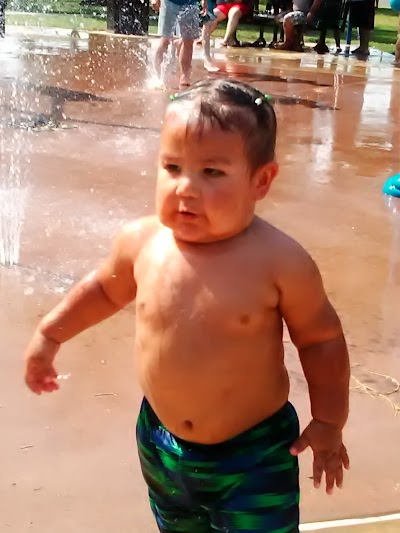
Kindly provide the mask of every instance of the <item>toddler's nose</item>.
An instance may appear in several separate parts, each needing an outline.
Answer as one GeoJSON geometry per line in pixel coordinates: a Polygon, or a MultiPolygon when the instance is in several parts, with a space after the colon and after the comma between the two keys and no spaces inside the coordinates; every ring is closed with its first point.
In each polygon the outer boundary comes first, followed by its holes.
{"type": "Polygon", "coordinates": [[[176,196],[184,198],[192,197],[194,198],[199,196],[199,192],[195,182],[193,178],[186,176],[181,176],[179,179],[176,190],[176,196]]]}

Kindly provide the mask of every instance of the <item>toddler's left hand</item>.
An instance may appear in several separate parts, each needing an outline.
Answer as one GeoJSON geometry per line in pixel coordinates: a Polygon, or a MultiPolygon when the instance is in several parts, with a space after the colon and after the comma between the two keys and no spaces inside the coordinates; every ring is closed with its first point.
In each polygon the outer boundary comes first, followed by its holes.
{"type": "Polygon", "coordinates": [[[342,488],[343,478],[343,467],[348,470],[350,465],[346,448],[343,443],[342,438],[342,430],[330,424],[324,423],[313,419],[290,449],[291,454],[297,456],[310,446],[314,453],[313,470],[314,487],[319,489],[321,482],[322,476],[325,471],[326,479],[326,493],[332,494],[335,483],[338,488],[342,488]]]}

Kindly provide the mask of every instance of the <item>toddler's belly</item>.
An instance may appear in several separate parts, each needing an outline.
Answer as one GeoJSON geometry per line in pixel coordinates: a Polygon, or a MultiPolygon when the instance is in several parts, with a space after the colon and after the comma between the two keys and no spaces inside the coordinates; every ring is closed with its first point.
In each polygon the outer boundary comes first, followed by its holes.
{"type": "Polygon", "coordinates": [[[192,368],[180,360],[176,353],[169,357],[148,353],[136,353],[138,375],[144,394],[159,418],[171,433],[185,440],[206,444],[211,444],[225,441],[255,425],[275,413],[287,402],[289,393],[289,382],[280,348],[276,347],[275,355],[271,356],[264,349],[262,354],[247,350],[241,354],[237,349],[222,357],[220,353],[203,355],[196,352],[192,368]]]}

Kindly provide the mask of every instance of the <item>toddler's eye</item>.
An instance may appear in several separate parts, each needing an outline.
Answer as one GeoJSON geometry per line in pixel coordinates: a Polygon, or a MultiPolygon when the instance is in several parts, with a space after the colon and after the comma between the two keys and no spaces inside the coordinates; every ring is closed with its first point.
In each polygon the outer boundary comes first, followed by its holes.
{"type": "Polygon", "coordinates": [[[164,169],[171,174],[176,174],[180,172],[180,168],[178,165],[174,164],[166,164],[165,166],[164,164],[164,169]]]}
{"type": "Polygon", "coordinates": [[[217,169],[211,168],[205,168],[203,171],[203,172],[206,176],[213,177],[220,177],[226,174],[222,171],[217,169]]]}

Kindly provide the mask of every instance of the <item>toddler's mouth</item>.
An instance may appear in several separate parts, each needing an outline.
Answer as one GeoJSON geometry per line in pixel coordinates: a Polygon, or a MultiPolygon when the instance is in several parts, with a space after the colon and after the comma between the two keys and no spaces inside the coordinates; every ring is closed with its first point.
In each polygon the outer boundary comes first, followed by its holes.
{"type": "Polygon", "coordinates": [[[186,211],[179,211],[179,213],[180,215],[185,217],[186,218],[194,218],[198,216],[197,214],[192,212],[186,211]]]}
{"type": "Polygon", "coordinates": [[[188,210],[184,208],[180,208],[182,209],[179,209],[179,214],[188,217],[194,217],[199,216],[198,214],[192,211],[188,210]]]}

